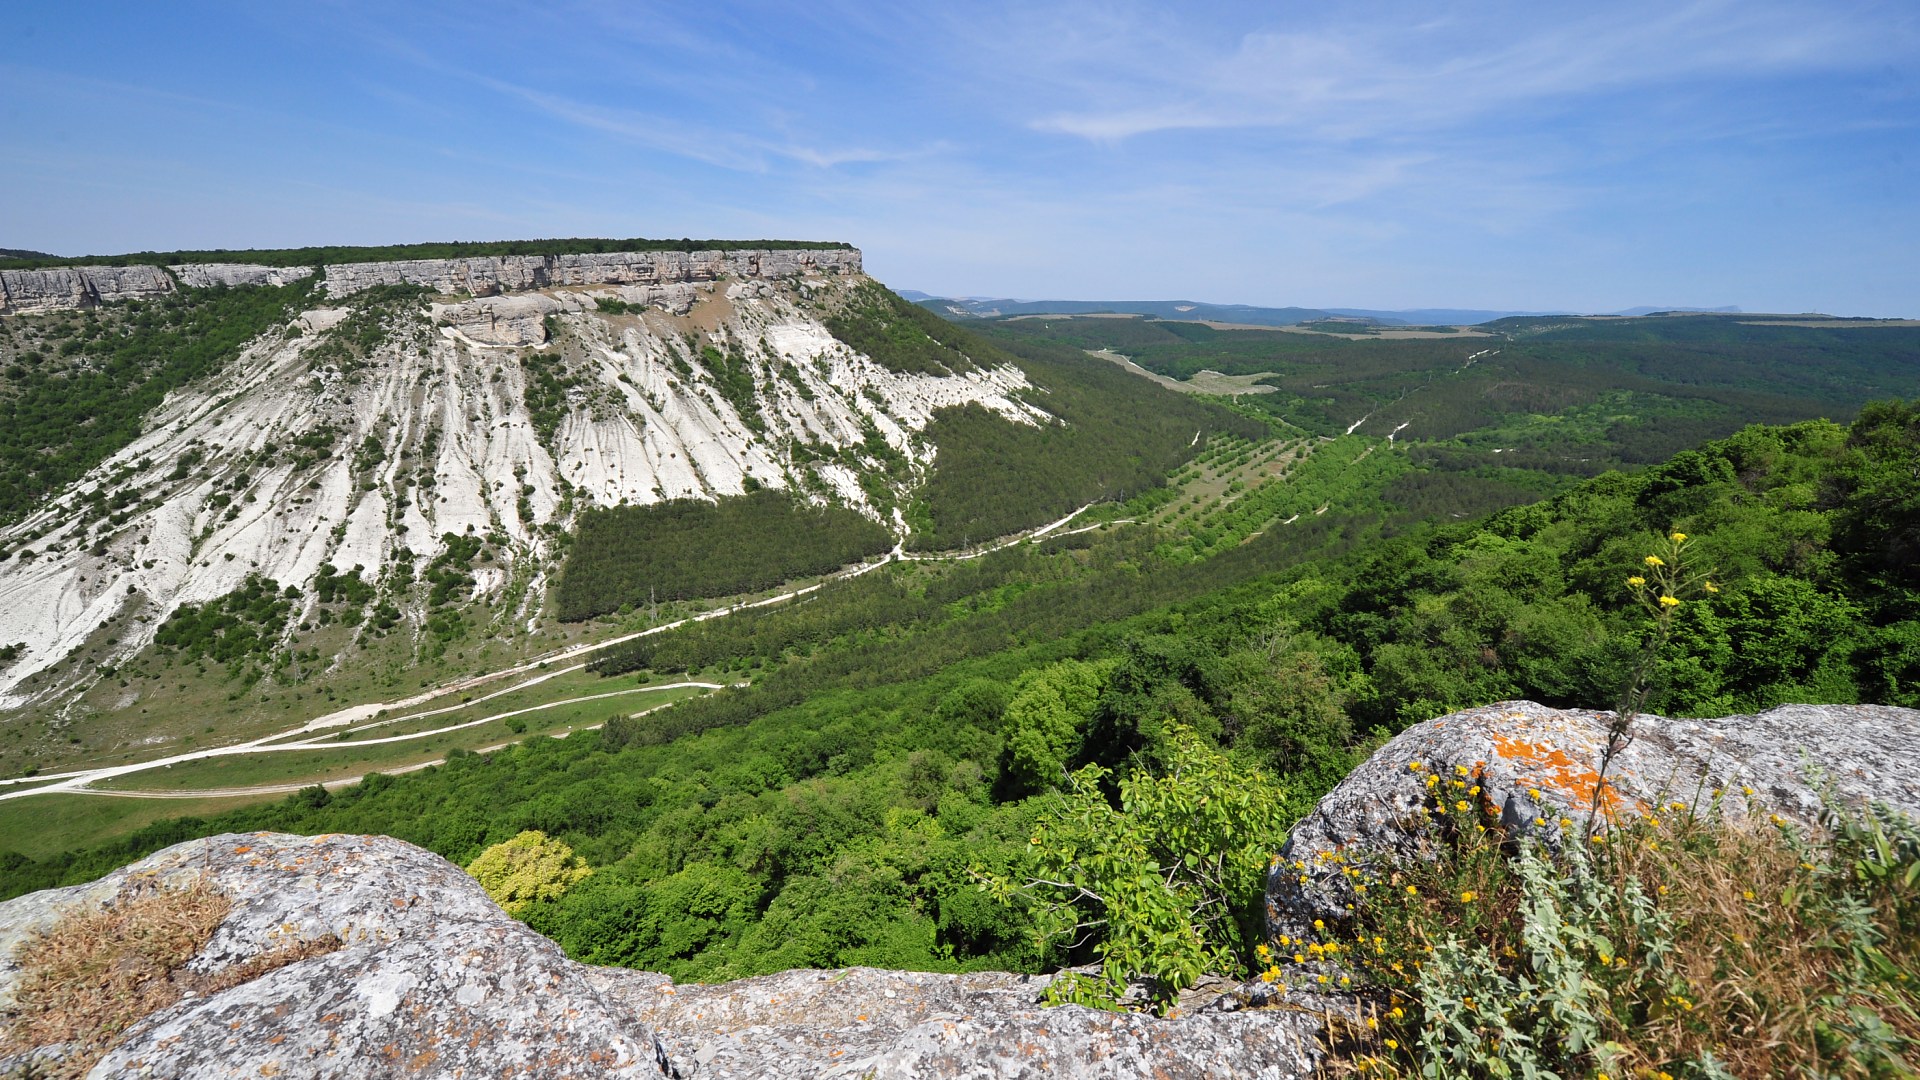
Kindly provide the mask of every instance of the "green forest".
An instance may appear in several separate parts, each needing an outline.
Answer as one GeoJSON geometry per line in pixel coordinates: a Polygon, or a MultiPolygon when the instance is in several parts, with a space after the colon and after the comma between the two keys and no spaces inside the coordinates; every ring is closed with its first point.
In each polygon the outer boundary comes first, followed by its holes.
{"type": "Polygon", "coordinates": [[[1034,970],[1095,955],[1097,940],[1069,948],[1042,933],[1050,906],[990,887],[1058,852],[1041,834],[1108,820],[1087,777],[1150,787],[1178,761],[1266,795],[1257,813],[1290,821],[1391,732],[1451,709],[1518,697],[1591,708],[1618,701],[1653,629],[1627,580],[1669,531],[1688,535],[1687,559],[1715,588],[1686,598],[1649,679],[1651,710],[1712,716],[1800,700],[1920,703],[1920,404],[1889,402],[1868,406],[1849,427],[1823,421],[1751,427],[1652,467],[1582,480],[1555,496],[1472,522],[1400,524],[1353,492],[1342,509],[1193,562],[1157,557],[1158,532],[1138,525],[1015,547],[968,563],[896,565],[777,609],[677,630],[600,661],[601,670],[692,671],[750,677],[752,684],[561,740],[538,739],[485,756],[454,755],[445,766],[205,819],[168,821],[114,843],[37,862],[4,856],[7,895],[79,880],[186,837],[246,829],[391,833],[463,863],[527,829],[568,843],[595,871],[560,897],[529,903],[523,917],[579,958],[710,980],[800,966],[1034,970]]]}
{"type": "Polygon", "coordinates": [[[935,464],[907,517],[915,529],[908,546],[916,550],[938,550],[966,546],[1049,521],[1090,502],[1125,499],[1162,486],[1168,473],[1192,456],[1211,437],[1222,434],[1257,439],[1269,434],[1264,420],[1238,415],[1216,404],[1160,390],[1106,362],[1044,342],[972,340],[967,347],[976,360],[989,364],[1012,363],[1040,390],[1031,400],[1060,422],[1028,426],[1011,423],[977,405],[940,411],[926,432],[936,447],[935,464]]]}
{"type": "Polygon", "coordinates": [[[716,502],[694,499],[674,499],[648,505],[591,509],[580,517],[553,595],[558,617],[575,621],[656,602],[727,595],[764,589],[792,579],[827,573],[888,551],[894,543],[886,528],[856,512],[836,505],[807,506],[786,493],[763,490],[716,502]]]}

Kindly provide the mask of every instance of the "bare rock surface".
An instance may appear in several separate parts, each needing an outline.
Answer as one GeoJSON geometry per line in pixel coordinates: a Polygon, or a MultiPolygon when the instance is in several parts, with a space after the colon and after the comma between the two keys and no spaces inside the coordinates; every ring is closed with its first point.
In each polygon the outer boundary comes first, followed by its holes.
{"type": "Polygon", "coordinates": [[[107,903],[135,878],[184,883],[199,875],[233,900],[233,909],[188,967],[210,975],[296,940],[334,934],[346,944],[338,950],[296,962],[207,997],[188,997],[135,1025],[90,1075],[151,1077],[473,1075],[646,1077],[668,1075],[658,1043],[626,1009],[609,1004],[554,944],[502,913],[468,875],[436,855],[387,837],[228,834],[173,846],[91,884],[31,894],[0,905],[0,994],[9,997],[18,975],[11,958],[17,944],[73,906],[107,903]]]}
{"type": "Polygon", "coordinates": [[[77,906],[109,904],[130,882],[184,883],[201,876],[233,901],[232,911],[188,967],[212,977],[292,941],[333,934],[346,944],[213,993],[186,998],[136,1024],[90,1075],[174,1077],[456,1076],[754,1078],[845,1077],[1294,1078],[1312,1075],[1318,1017],[1299,1008],[1246,1009],[1214,990],[1172,1019],[1037,1004],[1048,978],[999,973],[948,975],[873,970],[797,971],[715,985],[675,984],[660,974],[583,966],[495,906],[472,879],[440,857],[388,837],[231,834],[179,844],[87,885],[32,894],[0,905],[0,995],[9,994],[19,974],[10,964],[15,946],[77,906]]]}
{"type": "Polygon", "coordinates": [[[25,270],[0,270],[0,314],[18,314],[91,307],[118,300],[150,298],[174,292],[174,282],[165,269],[155,266],[84,266],[25,270]]]}
{"type": "MultiPolygon", "coordinates": [[[[1350,899],[1334,854],[1349,848],[1410,851],[1407,824],[1430,797],[1426,777],[1438,775],[1440,785],[1463,779],[1510,833],[1532,832],[1557,845],[1564,819],[1581,828],[1595,804],[1610,712],[1559,710],[1520,700],[1467,710],[1418,724],[1392,739],[1330,792],[1294,830],[1270,873],[1267,897],[1269,934],[1302,936],[1315,918],[1338,918],[1350,899]]],[[[1820,785],[1846,803],[1881,802],[1908,813],[1920,813],[1920,711],[1871,705],[1787,705],[1758,714],[1708,719],[1681,719],[1642,714],[1632,722],[1632,739],[1609,766],[1598,802],[1602,817],[1635,814],[1677,802],[1701,813],[1716,809],[1730,818],[1776,814],[1811,823],[1821,810],[1820,785]]]]}
{"type": "Polygon", "coordinates": [[[220,263],[172,265],[168,268],[181,285],[191,287],[227,286],[231,287],[261,285],[282,286],[311,277],[315,272],[314,267],[272,267],[255,264],[220,263]]]}
{"type": "Polygon", "coordinates": [[[1174,1018],[1104,1012],[1075,1006],[1042,1008],[1037,999],[1051,978],[996,972],[949,975],[853,968],[835,971],[801,970],[713,985],[675,984],[664,975],[594,968],[589,977],[609,998],[623,1002],[658,1033],[680,1073],[703,1080],[784,1080],[805,1077],[1036,1077],[1293,1078],[1313,1075],[1320,1018],[1308,1011],[1280,1009],[1228,1011],[1209,1005],[1206,994],[1174,1018]]]}
{"type": "Polygon", "coordinates": [[[861,253],[853,249],[789,250],[742,250],[679,251],[552,255],[496,256],[344,264],[327,266],[325,287],[329,296],[342,297],[379,285],[410,284],[426,286],[443,293],[465,293],[482,296],[560,286],[609,285],[657,285],[714,281],[720,278],[782,279],[806,275],[852,276],[861,273],[861,253]]]}

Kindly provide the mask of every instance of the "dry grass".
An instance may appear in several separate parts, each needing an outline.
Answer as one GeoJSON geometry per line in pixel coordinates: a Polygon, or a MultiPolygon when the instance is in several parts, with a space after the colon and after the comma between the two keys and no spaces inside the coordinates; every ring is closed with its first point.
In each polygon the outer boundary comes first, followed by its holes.
{"type": "Polygon", "coordinates": [[[0,1035],[0,1057],[42,1047],[65,1045],[65,1058],[39,1073],[49,1077],[82,1077],[139,1020],[178,1001],[186,992],[211,993],[237,985],[286,964],[340,947],[336,938],[294,942],[207,977],[182,970],[231,911],[231,901],[201,877],[180,888],[142,882],[129,887],[104,908],[73,911],[18,949],[14,958],[21,970],[4,1035],[0,1035]]]}
{"type": "Polygon", "coordinates": [[[1373,1021],[1329,1032],[1339,1052],[1328,1073],[1414,1076],[1440,1061],[1436,1075],[1474,1075],[1526,1057],[1562,1076],[1644,1077],[1735,1076],[1912,1077],[1920,1052],[1920,847],[1911,825],[1835,816],[1828,831],[1808,832],[1776,818],[1731,822],[1674,809],[1628,823],[1590,845],[1591,855],[1556,862],[1558,924],[1539,916],[1541,891],[1516,872],[1516,853],[1498,829],[1482,829],[1486,807],[1438,807],[1429,819],[1436,858],[1369,867],[1355,877],[1368,883],[1354,924],[1327,935],[1340,970],[1351,974],[1373,1021]],[[1583,875],[1598,886],[1585,892],[1569,882],[1583,875]],[[1542,925],[1559,945],[1542,953],[1542,925]]]}

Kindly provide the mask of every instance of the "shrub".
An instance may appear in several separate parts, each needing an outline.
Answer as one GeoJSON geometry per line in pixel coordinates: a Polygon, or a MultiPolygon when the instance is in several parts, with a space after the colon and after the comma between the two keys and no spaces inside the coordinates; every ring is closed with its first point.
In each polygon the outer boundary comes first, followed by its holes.
{"type": "Polygon", "coordinates": [[[466,869],[505,911],[516,916],[523,914],[535,901],[557,899],[571,887],[590,875],[592,871],[567,844],[550,838],[540,831],[528,830],[483,851],[466,869]]]}
{"type": "Polygon", "coordinates": [[[1288,800],[1284,789],[1257,771],[1244,771],[1191,731],[1174,729],[1166,771],[1158,776],[1141,769],[1119,782],[1119,809],[1113,808],[1103,790],[1110,771],[1093,764],[1076,771],[1035,825],[1022,882],[977,873],[984,887],[1004,901],[1031,911],[1037,947],[1088,947],[1102,963],[1097,977],[1069,974],[1049,985],[1048,1000],[1117,1009],[1132,980],[1145,979],[1153,1006],[1163,1011],[1204,973],[1245,971],[1264,920],[1262,884],[1271,853],[1284,839],[1288,800]]]}

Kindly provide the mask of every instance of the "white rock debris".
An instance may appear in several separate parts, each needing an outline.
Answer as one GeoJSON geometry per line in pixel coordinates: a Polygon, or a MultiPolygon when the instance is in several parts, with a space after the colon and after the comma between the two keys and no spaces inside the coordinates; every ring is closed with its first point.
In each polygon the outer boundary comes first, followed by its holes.
{"type": "MultiPolygon", "coordinates": [[[[738,495],[755,485],[841,502],[875,515],[859,479],[878,465],[860,449],[874,431],[917,469],[931,462],[933,449],[922,433],[938,408],[976,403],[1019,423],[1054,422],[1023,398],[1031,389],[1017,368],[974,369],[942,376],[894,373],[835,339],[822,323],[821,304],[862,284],[856,251],[794,251],[547,257],[539,291],[440,301],[389,326],[384,343],[354,364],[315,358],[329,330],[351,316],[351,299],[306,311],[254,342],[220,374],[175,393],[147,418],[143,435],[0,536],[0,644],[25,643],[24,655],[0,671],[0,709],[80,687],[96,667],[131,658],[177,606],[221,597],[255,574],[305,591],[323,563],[374,580],[404,546],[421,559],[440,553],[445,533],[503,537],[496,571],[476,574],[478,595],[503,596],[512,579],[541,581],[553,570],[552,531],[588,507],[738,495]],[[704,346],[744,359],[753,372],[753,400],[730,401],[700,355],[704,346]],[[565,401],[529,408],[536,356],[559,356],[565,401]],[[22,683],[88,643],[101,650],[54,685],[22,683]],[[94,491],[131,501],[117,515],[88,523],[82,504],[94,491]],[[633,306],[616,315],[599,309],[602,298],[633,306]],[[655,280],[606,283],[606,277],[638,277],[647,266],[655,280]],[[775,272],[774,280],[740,276],[746,268],[775,272]]],[[[512,260],[449,260],[431,275],[402,263],[327,268],[328,291],[341,295],[393,279],[480,283],[482,262],[496,279],[539,280],[512,260]]],[[[272,280],[244,267],[176,267],[183,280],[272,280]]],[[[85,267],[61,288],[104,288],[85,267]]],[[[515,621],[532,618],[542,597],[530,587],[515,621]]]]}

